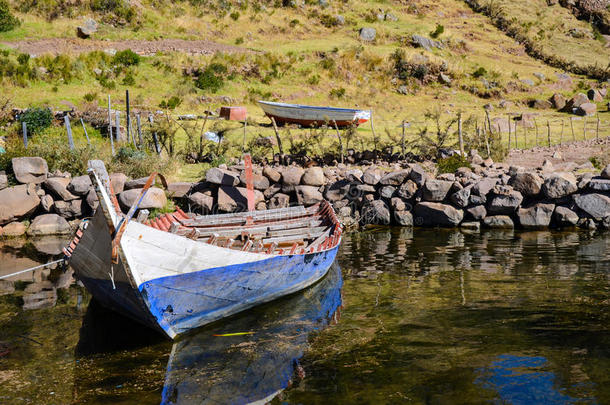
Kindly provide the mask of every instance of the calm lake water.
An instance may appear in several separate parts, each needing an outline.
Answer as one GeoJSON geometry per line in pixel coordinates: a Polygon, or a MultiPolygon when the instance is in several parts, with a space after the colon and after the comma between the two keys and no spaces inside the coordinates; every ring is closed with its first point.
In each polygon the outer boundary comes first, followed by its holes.
{"type": "MultiPolygon", "coordinates": [[[[324,280],[303,292],[189,334],[172,343],[96,305],[84,289],[70,282],[60,269],[19,276],[20,281],[0,284],[0,367],[0,404],[31,403],[153,404],[157,403],[212,404],[269,401],[274,404],[497,403],[525,404],[610,403],[610,233],[568,232],[523,232],[503,231],[468,233],[450,230],[379,229],[346,235],[336,264],[324,280]]],[[[0,246],[0,275],[50,259],[62,241],[22,242],[12,240],[0,246]]]]}

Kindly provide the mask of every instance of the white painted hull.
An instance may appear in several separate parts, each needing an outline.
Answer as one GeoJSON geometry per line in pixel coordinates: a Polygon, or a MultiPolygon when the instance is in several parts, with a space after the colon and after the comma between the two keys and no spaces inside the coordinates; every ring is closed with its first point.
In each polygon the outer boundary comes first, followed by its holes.
{"type": "Polygon", "coordinates": [[[321,107],[263,101],[257,101],[267,116],[272,117],[279,123],[292,123],[307,126],[317,126],[327,124],[334,127],[334,123],[341,127],[362,124],[370,119],[371,112],[367,110],[352,109],[331,107],[321,107]]]}

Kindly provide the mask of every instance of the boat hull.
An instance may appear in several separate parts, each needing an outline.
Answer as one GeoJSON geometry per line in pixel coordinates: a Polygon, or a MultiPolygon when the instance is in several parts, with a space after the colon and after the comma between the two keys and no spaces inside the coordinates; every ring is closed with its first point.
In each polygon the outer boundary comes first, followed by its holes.
{"type": "Polygon", "coordinates": [[[274,119],[277,124],[295,124],[310,127],[315,127],[325,125],[334,126],[336,122],[337,127],[342,128],[357,126],[370,120],[370,111],[353,109],[329,107],[320,107],[301,105],[278,103],[259,101],[259,104],[267,116],[274,119]]]}

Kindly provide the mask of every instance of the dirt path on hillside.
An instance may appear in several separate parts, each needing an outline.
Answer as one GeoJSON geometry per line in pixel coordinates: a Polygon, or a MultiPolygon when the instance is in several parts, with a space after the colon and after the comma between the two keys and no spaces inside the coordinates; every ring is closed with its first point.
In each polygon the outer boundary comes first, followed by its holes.
{"type": "Polygon", "coordinates": [[[25,40],[10,42],[2,42],[2,44],[25,53],[35,55],[39,55],[47,53],[58,54],[66,53],[71,54],[75,54],[97,50],[121,50],[130,49],[141,55],[152,55],[158,52],[169,52],[173,51],[194,54],[213,54],[217,52],[233,53],[246,52],[250,51],[240,47],[222,44],[204,40],[163,39],[156,41],[136,40],[110,41],[90,40],[71,38],[49,38],[51,39],[29,40],[25,40]]]}
{"type": "Polygon", "coordinates": [[[542,166],[543,162],[548,159],[555,165],[567,162],[573,162],[580,164],[587,162],[590,157],[598,157],[602,162],[610,163],[610,137],[606,137],[598,140],[593,139],[591,140],[567,143],[549,148],[545,147],[534,148],[522,151],[520,150],[512,150],[509,155],[504,161],[511,165],[533,168],[542,166]],[[553,155],[557,156],[554,159],[553,155]]]}

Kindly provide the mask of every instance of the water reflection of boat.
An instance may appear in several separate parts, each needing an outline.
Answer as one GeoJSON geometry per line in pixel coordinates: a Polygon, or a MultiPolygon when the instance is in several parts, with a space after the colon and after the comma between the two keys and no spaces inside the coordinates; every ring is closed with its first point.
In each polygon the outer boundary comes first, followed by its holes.
{"type": "Polygon", "coordinates": [[[168,364],[162,403],[174,404],[266,403],[291,384],[298,367],[298,361],[306,347],[310,334],[336,320],[341,302],[342,279],[340,269],[335,264],[323,280],[309,289],[271,305],[266,306],[184,337],[174,344],[168,364]],[[254,332],[233,336],[213,336],[219,334],[254,332]]]}
{"type": "MultiPolygon", "coordinates": [[[[303,354],[312,333],[338,320],[341,303],[341,290],[343,282],[339,267],[335,263],[321,281],[307,289],[282,299],[193,331],[182,336],[173,344],[166,369],[162,398],[163,404],[226,404],[266,403],[291,384],[294,376],[299,374],[298,360],[303,354]],[[229,336],[214,336],[244,332],[248,333],[229,336]]],[[[79,357],[101,358],[95,354],[106,354],[100,362],[107,367],[107,359],[127,350],[137,356],[141,347],[147,354],[142,356],[149,359],[151,350],[158,353],[155,358],[166,355],[169,348],[161,334],[151,334],[150,329],[140,326],[92,301],[84,318],[76,351],[79,357]]],[[[86,392],[88,383],[83,380],[81,390],[86,392]]],[[[84,368],[79,374],[88,373],[84,368]]],[[[95,384],[88,389],[97,389],[95,384]]],[[[84,366],[90,362],[80,362],[84,366]]]]}

